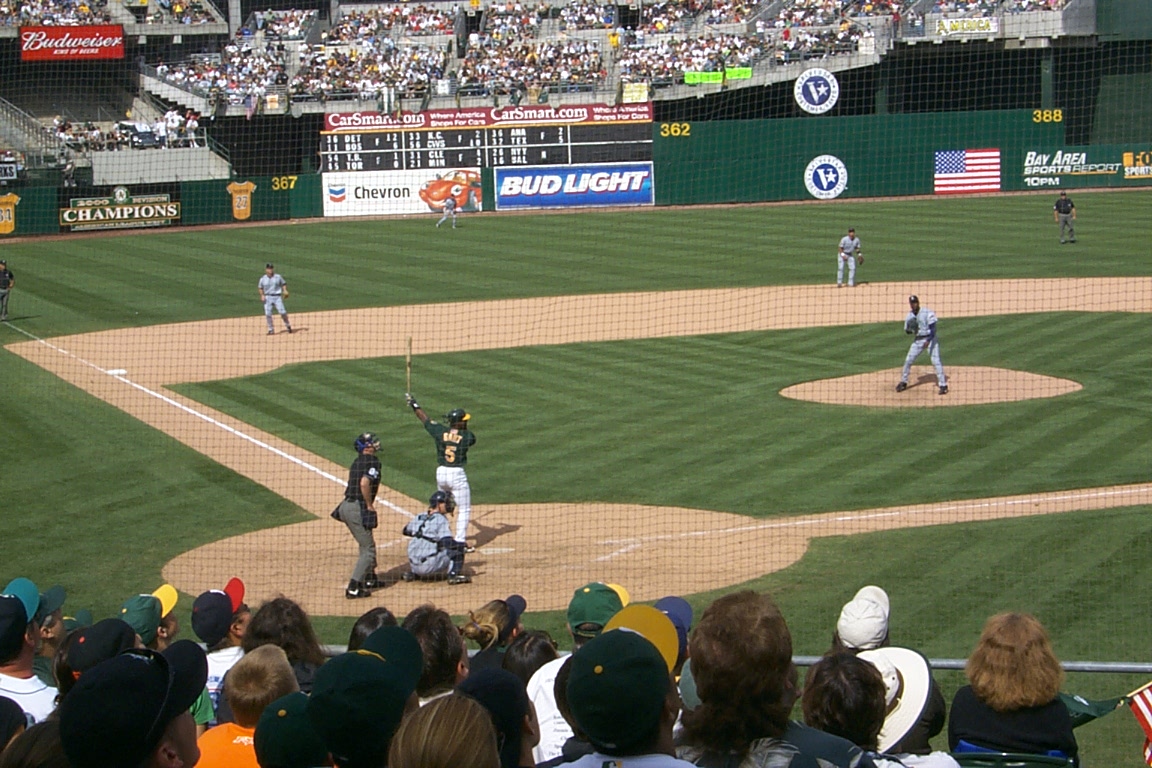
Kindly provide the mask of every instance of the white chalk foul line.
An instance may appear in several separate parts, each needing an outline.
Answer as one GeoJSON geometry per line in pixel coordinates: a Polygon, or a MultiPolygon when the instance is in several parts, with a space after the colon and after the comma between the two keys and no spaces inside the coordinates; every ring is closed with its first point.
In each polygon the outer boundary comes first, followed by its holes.
{"type": "MultiPolygon", "coordinates": [[[[52,350],[68,356],[84,365],[109,376],[168,405],[208,423],[230,434],[291,462],[336,484],[345,485],[346,481],[302,459],[222,422],[207,414],[185,405],[163,394],[128,379],[123,369],[105,369],[59,346],[15,326],[8,325],[13,329],[52,350]]],[[[387,500],[377,497],[376,502],[408,517],[415,517],[410,512],[387,500]]]]}

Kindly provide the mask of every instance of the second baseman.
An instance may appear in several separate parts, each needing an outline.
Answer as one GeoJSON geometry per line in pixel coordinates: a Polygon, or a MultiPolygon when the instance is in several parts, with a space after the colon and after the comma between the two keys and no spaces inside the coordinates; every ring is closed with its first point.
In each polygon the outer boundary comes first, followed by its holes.
{"type": "Polygon", "coordinates": [[[258,285],[259,296],[264,305],[268,335],[274,334],[274,330],[272,313],[274,308],[280,315],[289,334],[293,332],[283,301],[289,294],[286,281],[280,274],[276,273],[272,263],[266,263],[265,275],[260,278],[258,285]]]}
{"type": "Polygon", "coordinates": [[[915,338],[910,347],[903,367],[901,380],[896,387],[897,392],[906,391],[911,367],[915,359],[927,349],[930,354],[930,358],[936,372],[939,396],[949,393],[944,369],[941,362],[939,347],[936,331],[937,317],[933,310],[921,307],[917,295],[909,296],[910,311],[905,319],[904,329],[907,334],[913,334],[915,338]]]}
{"type": "Polygon", "coordinates": [[[448,427],[430,418],[410,394],[406,394],[406,401],[436,443],[438,465],[436,473],[437,486],[442,490],[451,492],[457,503],[458,511],[455,529],[455,540],[465,543],[470,515],[470,487],[465,470],[468,449],[476,443],[476,436],[467,428],[471,416],[462,408],[453,409],[444,417],[448,427]]]}
{"type": "Polygon", "coordinates": [[[842,287],[845,263],[848,265],[848,287],[854,287],[857,262],[859,256],[862,263],[861,240],[856,236],[854,228],[850,228],[846,236],[842,237],[839,244],[837,279],[837,286],[842,287]]]}

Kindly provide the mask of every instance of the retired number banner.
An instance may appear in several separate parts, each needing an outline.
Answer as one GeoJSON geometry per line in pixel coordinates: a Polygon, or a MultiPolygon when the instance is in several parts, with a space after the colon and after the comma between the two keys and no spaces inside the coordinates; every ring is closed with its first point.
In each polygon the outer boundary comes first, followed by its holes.
{"type": "Polygon", "coordinates": [[[52,26],[34,26],[20,27],[21,61],[58,61],[112,59],[124,59],[124,35],[122,25],[97,25],[60,27],[52,26]]]}

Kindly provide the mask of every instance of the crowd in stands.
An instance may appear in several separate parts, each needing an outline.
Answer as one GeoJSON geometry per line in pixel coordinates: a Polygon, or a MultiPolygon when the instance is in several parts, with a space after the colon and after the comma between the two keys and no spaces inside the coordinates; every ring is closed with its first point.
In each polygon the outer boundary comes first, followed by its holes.
{"type": "Polygon", "coordinates": [[[263,32],[266,37],[284,40],[294,40],[303,39],[318,17],[318,10],[270,10],[264,11],[255,11],[250,22],[247,26],[257,32],[263,32]]]}
{"type": "Polygon", "coordinates": [[[502,27],[495,31],[482,33],[470,39],[466,54],[457,71],[458,86],[466,92],[510,93],[522,84],[529,83],[544,87],[560,87],[573,89],[592,88],[605,82],[607,73],[598,41],[575,38],[556,40],[538,40],[513,27],[502,27]]]}
{"type": "Polygon", "coordinates": [[[713,0],[706,11],[704,18],[706,24],[724,24],[743,23],[749,20],[751,15],[756,8],[757,3],[744,0],[713,0]]]}
{"type": "Polygon", "coordinates": [[[861,588],[839,613],[831,645],[800,685],[788,623],[770,596],[746,590],[721,596],[696,616],[687,600],[669,595],[651,606],[631,602],[625,587],[595,581],[576,588],[565,612],[572,654],[561,654],[553,637],[525,626],[526,599],[518,595],[489,601],[456,625],[447,612],[425,603],[401,618],[377,606],[352,623],[346,651],[327,659],[305,610],[286,596],[275,597],[252,611],[239,578],[197,596],[191,610],[191,631],[202,644],[183,638],[174,611],[180,596],[170,584],[126,599],[116,617],[95,621],[90,612],[68,608],[63,587],[42,591],[28,578],[15,578],[0,593],[0,766],[134,767],[391,768],[598,768],[607,764],[673,768],[720,765],[741,768],[959,768],[950,752],[991,751],[1062,755],[1074,765],[1079,758],[1072,717],[1060,695],[1064,675],[1043,625],[1027,613],[1003,613],[989,618],[964,670],[968,679],[948,708],[926,660],[917,650],[892,644],[889,595],[876,585],[861,588]],[[947,752],[931,745],[947,724],[947,752]]]}
{"type": "Polygon", "coordinates": [[[650,46],[624,47],[616,61],[622,82],[652,81],[656,85],[673,82],[685,71],[722,71],[726,68],[751,66],[765,51],[763,44],[755,37],[735,35],[714,35],[716,36],[685,39],[669,39],[650,46]]]}
{"type": "Polygon", "coordinates": [[[74,123],[60,116],[54,117],[52,130],[58,140],[70,149],[82,151],[114,151],[132,149],[154,148],[161,149],[202,146],[206,141],[200,132],[199,115],[190,109],[184,112],[173,109],[151,122],[126,120],[110,125],[101,125],[90,121],[83,123],[74,123]]]}
{"type": "Polygon", "coordinates": [[[594,0],[571,0],[562,7],[560,13],[561,29],[570,30],[609,29],[615,27],[615,5],[598,2],[594,0]]]}
{"type": "Polygon", "coordinates": [[[0,26],[46,25],[51,26],[78,26],[111,23],[111,16],[107,9],[107,0],[4,0],[0,5],[0,26]]]}
{"type": "Polygon", "coordinates": [[[404,4],[364,10],[345,10],[340,17],[323,36],[326,43],[331,45],[378,42],[391,36],[394,29],[398,28],[408,35],[417,36],[448,35],[453,33],[456,14],[454,8],[440,8],[420,4],[413,6],[404,4]]]}
{"type": "Polygon", "coordinates": [[[425,93],[432,82],[444,76],[447,54],[444,49],[425,46],[399,45],[389,38],[344,47],[318,47],[313,51],[301,52],[303,60],[297,73],[290,82],[290,90],[293,95],[313,98],[356,97],[363,99],[377,99],[385,88],[394,88],[402,95],[408,96],[425,93]]]}
{"type": "Polygon", "coordinates": [[[201,56],[186,62],[168,64],[161,62],[155,67],[158,77],[170,83],[206,97],[216,93],[222,94],[231,104],[242,104],[250,97],[262,97],[272,85],[288,85],[283,49],[270,46],[257,46],[247,38],[237,38],[228,44],[219,56],[201,56]]]}
{"type": "Polygon", "coordinates": [[[698,11],[696,0],[664,0],[643,7],[641,29],[648,34],[662,34],[682,31],[683,22],[691,19],[698,11]]]}

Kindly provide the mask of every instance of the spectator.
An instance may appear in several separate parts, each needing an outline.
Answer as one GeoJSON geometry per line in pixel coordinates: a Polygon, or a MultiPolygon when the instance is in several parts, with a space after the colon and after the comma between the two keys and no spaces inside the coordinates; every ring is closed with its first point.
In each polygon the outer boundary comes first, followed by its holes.
{"type": "Polygon", "coordinates": [[[194,766],[200,757],[195,738],[195,722],[189,710],[204,689],[207,675],[207,664],[204,652],[192,641],[177,641],[162,653],[147,649],[132,649],[98,665],[84,674],[61,704],[59,712],[60,737],[71,768],[118,768],[122,766],[194,766]]]}
{"type": "Polygon", "coordinates": [[[689,604],[682,598],[675,596],[670,596],[659,599],[653,606],[664,613],[671,621],[677,632],[678,646],[678,656],[673,671],[674,676],[678,679],[689,656],[688,638],[692,626],[693,610],[689,604]]]}
{"type": "Polygon", "coordinates": [[[299,687],[284,651],[277,646],[263,645],[247,654],[236,663],[229,672],[223,692],[236,719],[234,723],[224,723],[208,730],[197,742],[202,755],[198,764],[202,768],[256,768],[257,763],[253,742],[256,726],[265,708],[273,701],[292,692],[298,692],[299,687]]]}
{"type": "Polygon", "coordinates": [[[469,665],[472,671],[489,668],[501,668],[505,652],[509,643],[523,631],[521,616],[526,607],[526,600],[521,595],[511,595],[505,600],[493,600],[475,612],[469,612],[469,621],[461,628],[461,633],[465,639],[475,642],[480,646],[480,651],[471,658],[469,665]]]}
{"type": "Polygon", "coordinates": [[[18,736],[25,731],[26,724],[26,715],[19,705],[11,699],[6,697],[0,697],[0,754],[18,736]]]}
{"type": "Polygon", "coordinates": [[[921,720],[924,708],[929,705],[932,680],[928,661],[916,651],[904,648],[887,647],[861,653],[857,656],[875,666],[884,684],[885,712],[883,724],[877,736],[877,750],[882,753],[876,761],[878,767],[882,760],[888,761],[891,768],[901,765],[911,768],[959,768],[955,760],[945,752],[934,752],[924,755],[899,752],[900,745],[907,742],[906,735],[921,720]]]}
{"type": "Polygon", "coordinates": [[[297,691],[275,700],[266,707],[256,727],[254,738],[254,748],[258,764],[263,768],[313,768],[333,765],[328,749],[305,713],[309,697],[297,691]]]}
{"type": "Polygon", "coordinates": [[[731,760],[734,767],[745,768],[762,765],[783,766],[815,766],[815,760],[784,740],[794,699],[791,637],[781,614],[770,597],[747,591],[724,596],[706,608],[690,639],[691,675],[700,704],[684,712],[679,756],[697,765],[711,765],[715,760],[731,760]]]}
{"type": "Polygon", "coordinates": [[[178,594],[172,586],[165,584],[151,594],[140,594],[128,599],[121,607],[120,618],[135,629],[142,646],[163,652],[174,639],[179,630],[178,620],[173,612],[178,600],[178,594]]]}
{"type": "Polygon", "coordinates": [[[526,694],[524,684],[514,675],[502,669],[488,668],[473,672],[457,687],[457,692],[474,698],[490,713],[496,730],[501,768],[535,768],[532,752],[540,737],[539,728],[532,705],[526,694]]]}
{"type": "Polygon", "coordinates": [[[391,611],[384,607],[377,607],[365,612],[355,623],[351,631],[347,645],[348,651],[358,650],[362,645],[365,639],[378,629],[387,626],[395,627],[399,624],[391,611]]]}
{"type": "Polygon", "coordinates": [[[422,673],[416,688],[421,707],[435,699],[449,694],[469,674],[469,661],[463,638],[447,613],[430,604],[425,604],[414,609],[405,617],[402,627],[416,637],[423,653],[422,673]]]}
{"type": "Polygon", "coordinates": [[[1075,760],[1079,755],[1068,710],[1058,695],[1063,679],[1063,670],[1053,651],[1047,631],[1035,617],[1022,613],[1001,613],[988,618],[976,647],[968,659],[965,670],[969,685],[960,688],[953,699],[948,726],[948,744],[953,753],[971,746],[987,750],[1043,754],[1057,751],[1075,760]]]}
{"type": "Polygon", "coordinates": [[[128,649],[140,647],[137,632],[120,619],[105,619],[89,627],[78,629],[67,638],[55,667],[61,699],[67,694],[83,674],[102,662],[113,658],[128,649]]]}
{"type": "Polygon", "coordinates": [[[594,768],[614,762],[612,758],[642,758],[647,766],[670,768],[692,765],[676,758],[672,733],[679,711],[679,697],[672,682],[665,659],[653,644],[636,632],[617,630],[601,634],[574,652],[566,692],[567,702],[576,723],[596,749],[595,753],[583,757],[571,764],[575,768],[594,768]]]}
{"type": "Polygon", "coordinates": [[[61,742],[59,722],[53,718],[24,729],[5,749],[0,749],[0,768],[71,768],[61,742]]]}
{"type": "Polygon", "coordinates": [[[420,645],[408,631],[395,627],[384,627],[367,638],[362,649],[335,657],[318,670],[313,692],[306,706],[306,714],[340,768],[384,768],[392,738],[403,717],[417,708],[416,686],[423,663],[420,645]]]}
{"type": "Polygon", "coordinates": [[[483,706],[470,697],[453,692],[430,703],[408,717],[397,731],[391,745],[387,762],[388,768],[500,768],[496,734],[491,718],[483,706]]]}
{"type": "Polygon", "coordinates": [[[526,686],[534,673],[546,664],[558,658],[557,646],[548,633],[543,631],[531,630],[520,633],[512,642],[504,655],[502,668],[514,674],[526,686]]]}
{"type": "Polygon", "coordinates": [[[9,583],[0,597],[0,695],[13,700],[36,722],[44,721],[54,709],[57,689],[46,685],[33,672],[34,652],[41,637],[36,617],[40,602],[40,593],[34,584],[26,578],[18,578],[9,583]]]}
{"type": "MultiPolygon", "coordinates": [[[[541,667],[529,681],[527,692],[534,705],[541,730],[541,741],[534,751],[534,758],[538,764],[561,757],[566,742],[574,736],[573,729],[558,708],[555,687],[558,673],[564,660],[558,659],[541,667]]],[[[580,587],[574,593],[567,608],[567,625],[575,650],[601,633],[604,625],[626,605],[619,591],[602,582],[593,582],[580,587]]]]}
{"type": "MultiPolygon", "coordinates": [[[[830,653],[845,651],[854,653],[888,647],[890,643],[889,632],[890,600],[886,592],[880,587],[869,585],[858,590],[853,599],[843,606],[832,641],[830,653]]],[[[929,670],[929,695],[927,703],[920,711],[919,720],[898,743],[885,750],[894,754],[909,754],[928,755],[933,751],[928,740],[941,732],[944,726],[946,717],[946,707],[942,692],[929,670]]]]}
{"type": "Polygon", "coordinates": [[[199,595],[194,602],[191,620],[193,631],[207,647],[209,669],[207,685],[214,709],[218,706],[224,676],[244,655],[242,642],[252,615],[250,609],[244,602],[244,584],[239,578],[231,578],[223,590],[210,590],[199,595]]]}
{"type": "Polygon", "coordinates": [[[40,628],[40,644],[33,662],[33,668],[38,678],[48,686],[56,685],[52,670],[52,663],[66,635],[63,619],[62,608],[66,598],[66,594],[63,588],[57,585],[40,595],[40,603],[37,613],[36,620],[40,628]]]}

